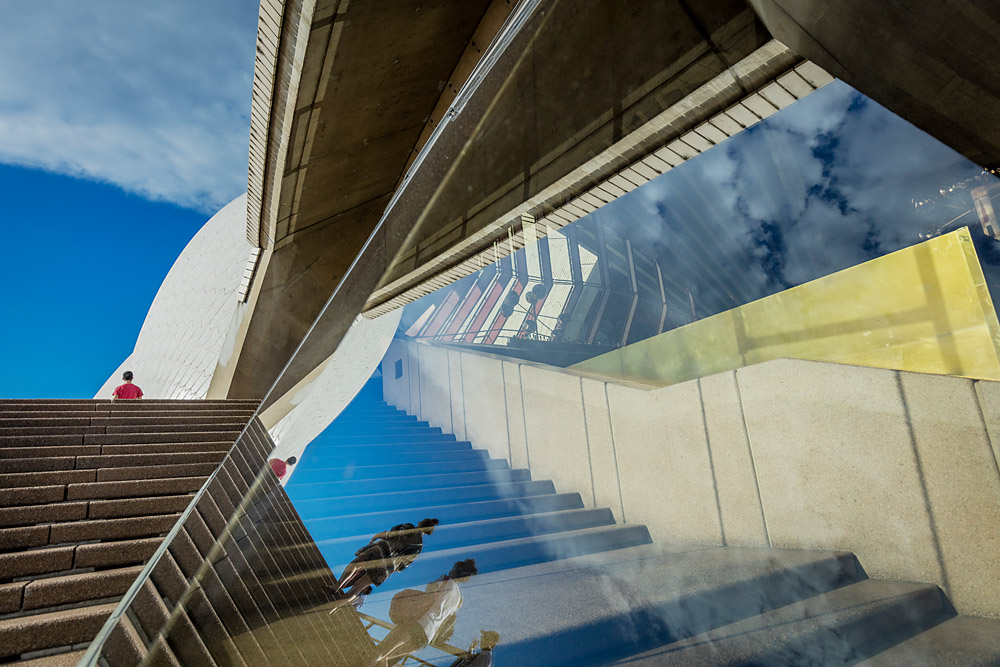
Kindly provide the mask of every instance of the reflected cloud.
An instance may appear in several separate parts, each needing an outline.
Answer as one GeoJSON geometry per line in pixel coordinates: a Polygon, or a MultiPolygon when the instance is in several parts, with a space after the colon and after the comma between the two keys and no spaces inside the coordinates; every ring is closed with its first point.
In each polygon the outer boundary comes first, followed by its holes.
{"type": "Polygon", "coordinates": [[[1000,290],[1000,249],[979,223],[970,188],[985,185],[988,196],[1000,197],[997,178],[840,81],[836,81],[778,113],[530,246],[407,307],[402,331],[412,337],[466,345],[496,353],[565,366],[854,266],[963,226],[969,227],[989,284],[1000,290]]]}

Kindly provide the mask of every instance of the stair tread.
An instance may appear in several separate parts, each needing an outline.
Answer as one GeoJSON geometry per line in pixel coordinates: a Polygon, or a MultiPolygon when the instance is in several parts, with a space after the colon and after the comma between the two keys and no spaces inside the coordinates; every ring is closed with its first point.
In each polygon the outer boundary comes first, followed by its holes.
{"type": "Polygon", "coordinates": [[[706,661],[727,664],[804,664],[827,665],[854,664],[858,658],[879,652],[902,636],[910,636],[939,621],[947,612],[941,592],[933,585],[902,582],[864,580],[775,609],[698,634],[674,631],[684,639],[630,658],[629,664],[640,665],[662,664],[665,659],[672,665],[704,665],[706,661]]]}
{"type": "Polygon", "coordinates": [[[116,603],[104,604],[16,617],[0,620],[0,657],[16,656],[27,652],[81,643],[93,639],[105,621],[115,609],[116,603]]]}
{"type": "Polygon", "coordinates": [[[875,655],[859,664],[863,667],[886,667],[904,665],[915,667],[938,665],[986,666],[1000,664],[1000,620],[961,615],[949,619],[875,655]]]}
{"type": "MultiPolygon", "coordinates": [[[[456,623],[455,636],[475,636],[481,628],[502,628],[505,664],[604,664],[600,657],[610,649],[619,657],[666,643],[672,623],[684,624],[686,633],[704,632],[768,608],[777,608],[863,578],[863,572],[851,554],[840,552],[649,544],[479,574],[462,587],[463,606],[456,623]]],[[[365,613],[380,617],[395,591],[406,587],[406,571],[392,576],[365,604],[365,613]]]]}

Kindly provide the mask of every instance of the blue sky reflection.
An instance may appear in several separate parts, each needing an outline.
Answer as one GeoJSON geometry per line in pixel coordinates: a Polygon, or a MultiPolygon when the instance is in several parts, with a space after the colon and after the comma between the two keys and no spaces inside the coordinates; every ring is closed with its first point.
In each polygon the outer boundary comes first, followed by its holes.
{"type": "Polygon", "coordinates": [[[479,274],[480,289],[472,289],[474,276],[411,305],[401,328],[409,334],[458,342],[529,347],[556,342],[580,348],[564,360],[570,362],[739,306],[967,225],[971,230],[989,285],[1000,290],[1000,250],[980,225],[970,192],[974,186],[997,186],[997,178],[840,81],[835,82],[539,242],[539,250],[515,252],[512,275],[500,296],[512,304],[500,311],[489,302],[489,274],[504,274],[491,266],[479,274]],[[558,254],[580,247],[582,271],[563,270],[563,278],[576,286],[559,290],[558,254]],[[548,305],[526,297],[536,283],[543,283],[548,305]],[[630,251],[635,267],[638,296],[634,308],[628,263],[630,251]],[[439,313],[416,328],[413,323],[433,304],[439,313]],[[607,289],[612,293],[603,306],[599,295],[607,289]],[[502,331],[493,341],[483,331],[502,331]],[[471,298],[479,301],[474,307],[462,308],[471,298]],[[598,268],[587,271],[587,257],[598,268]]]}

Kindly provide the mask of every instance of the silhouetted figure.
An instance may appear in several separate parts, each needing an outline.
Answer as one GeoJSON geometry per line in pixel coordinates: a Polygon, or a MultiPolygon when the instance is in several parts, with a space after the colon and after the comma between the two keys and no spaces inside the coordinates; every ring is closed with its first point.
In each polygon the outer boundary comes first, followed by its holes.
{"type": "Polygon", "coordinates": [[[462,603],[462,598],[458,583],[466,581],[479,572],[473,558],[455,563],[448,574],[428,584],[423,591],[408,589],[394,595],[390,608],[390,618],[395,625],[377,647],[375,655],[370,663],[370,667],[387,667],[395,664],[406,656],[422,649],[430,643],[447,641],[454,626],[456,614],[462,603]]]}
{"type": "Polygon", "coordinates": [[[287,461],[276,458],[272,458],[268,462],[278,479],[281,480],[285,477],[288,472],[288,469],[297,462],[297,458],[293,456],[287,459],[287,461]]]}
{"type": "Polygon", "coordinates": [[[392,573],[402,571],[412,563],[422,550],[424,536],[432,534],[434,527],[440,522],[435,518],[422,519],[415,527],[411,522],[393,526],[390,530],[374,535],[367,545],[357,550],[356,557],[344,570],[335,587],[323,586],[346,604],[354,604],[359,601],[359,596],[369,595],[373,586],[380,586],[392,573]]]}
{"type": "Polygon", "coordinates": [[[133,384],[133,380],[134,374],[130,371],[125,371],[122,376],[124,383],[118,386],[113,392],[113,400],[141,400],[144,394],[138,385],[133,384]]]}
{"type": "Polygon", "coordinates": [[[492,667],[493,663],[493,650],[499,642],[499,634],[494,631],[485,631],[481,631],[481,636],[473,641],[466,655],[459,658],[448,667],[492,667]]]}

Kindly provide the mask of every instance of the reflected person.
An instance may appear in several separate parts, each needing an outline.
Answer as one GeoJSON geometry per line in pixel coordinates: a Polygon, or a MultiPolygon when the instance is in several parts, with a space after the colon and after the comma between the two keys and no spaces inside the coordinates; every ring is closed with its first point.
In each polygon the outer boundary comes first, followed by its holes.
{"type": "Polygon", "coordinates": [[[415,526],[411,523],[399,524],[386,531],[374,535],[368,544],[356,551],[356,558],[348,564],[335,586],[323,586],[344,604],[357,604],[362,596],[370,594],[373,586],[380,586],[392,573],[402,571],[412,563],[422,550],[424,536],[432,534],[435,526],[440,522],[435,518],[425,518],[415,526]]]}
{"type": "Polygon", "coordinates": [[[447,642],[454,629],[456,614],[462,603],[462,597],[458,583],[463,583],[478,573],[474,558],[455,562],[449,573],[427,584],[424,591],[408,589],[396,594],[390,607],[390,618],[396,624],[378,646],[369,667],[386,667],[394,665],[407,656],[426,647],[430,643],[447,642]]]}
{"type": "Polygon", "coordinates": [[[475,639],[472,643],[467,653],[456,660],[448,667],[492,667],[493,663],[493,650],[499,642],[499,634],[494,631],[487,631],[483,630],[480,637],[475,639]]]}

